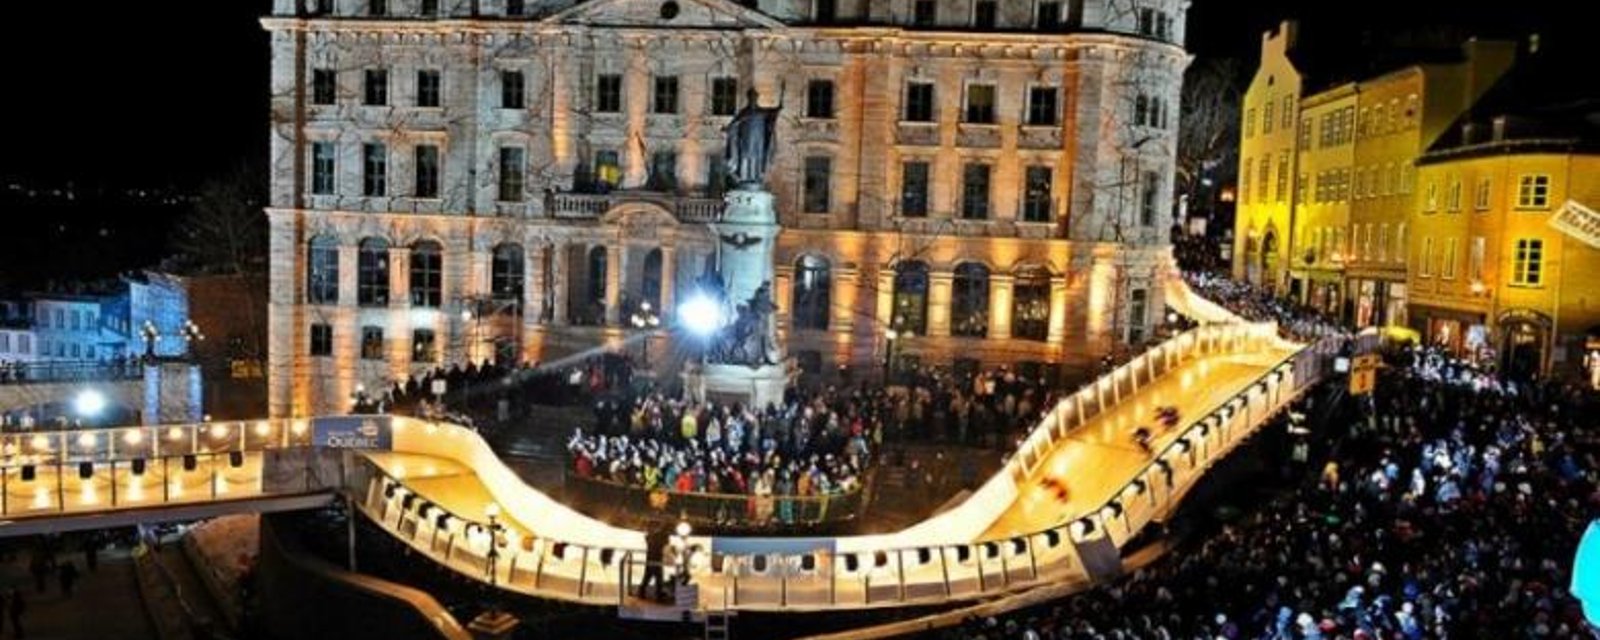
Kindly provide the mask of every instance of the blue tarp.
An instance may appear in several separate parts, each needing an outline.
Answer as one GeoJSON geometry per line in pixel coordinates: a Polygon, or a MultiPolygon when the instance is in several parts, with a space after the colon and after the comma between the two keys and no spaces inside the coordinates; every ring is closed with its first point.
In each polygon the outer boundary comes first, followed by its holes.
{"type": "Polygon", "coordinates": [[[834,549],[834,540],[830,538],[740,538],[716,537],[712,539],[712,551],[717,554],[732,555],[780,554],[797,555],[819,552],[831,553],[834,549]]]}
{"type": "Polygon", "coordinates": [[[1570,591],[1582,604],[1587,618],[1590,624],[1600,626],[1600,518],[1590,524],[1580,543],[1573,567],[1573,580],[1570,591]]]}

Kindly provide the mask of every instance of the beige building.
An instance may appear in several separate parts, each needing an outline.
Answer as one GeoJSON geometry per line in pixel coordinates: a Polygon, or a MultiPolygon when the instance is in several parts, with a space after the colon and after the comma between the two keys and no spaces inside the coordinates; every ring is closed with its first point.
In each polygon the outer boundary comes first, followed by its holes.
{"type": "MultiPolygon", "coordinates": [[[[1169,266],[1167,246],[1186,4],[1177,0],[990,1],[678,0],[517,1],[513,0],[280,0],[264,21],[273,48],[269,399],[273,416],[344,410],[360,384],[371,389],[440,364],[501,357],[544,361],[623,341],[642,306],[669,311],[714,260],[710,222],[721,212],[721,129],[753,88],[765,104],[783,103],[778,156],[769,177],[783,223],[775,287],[790,354],[810,373],[874,375],[884,361],[887,331],[912,336],[893,345],[901,363],[1079,363],[1149,334],[1162,306],[1156,278],[1169,266]]],[[[667,372],[686,352],[665,336],[650,341],[651,361],[667,372]]]]}

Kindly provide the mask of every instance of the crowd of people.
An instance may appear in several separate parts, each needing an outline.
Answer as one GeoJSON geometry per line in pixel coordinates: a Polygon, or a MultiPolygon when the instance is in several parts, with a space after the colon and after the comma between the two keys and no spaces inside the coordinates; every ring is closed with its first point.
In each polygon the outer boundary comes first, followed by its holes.
{"type": "Polygon", "coordinates": [[[1327,336],[1348,335],[1337,321],[1311,308],[1277,296],[1261,288],[1220,275],[1206,272],[1185,272],[1184,277],[1191,289],[1197,294],[1220,305],[1247,320],[1255,322],[1277,322],[1282,333],[1296,340],[1311,341],[1327,336]]]}
{"type": "Polygon", "coordinates": [[[1568,588],[1575,546],[1588,522],[1600,513],[1600,433],[1592,416],[1600,403],[1592,392],[1555,383],[1516,384],[1426,348],[1408,347],[1387,355],[1389,367],[1374,396],[1345,401],[1347,413],[1330,426],[1328,456],[1303,465],[1300,479],[1213,535],[1175,548],[1167,557],[1126,579],[1056,603],[998,618],[973,618],[943,634],[960,640],[1166,639],[1250,639],[1594,638],[1568,588]]]}
{"type": "Polygon", "coordinates": [[[632,382],[633,370],[630,360],[616,354],[601,354],[561,366],[546,366],[533,362],[519,364],[490,361],[441,368],[397,382],[387,389],[358,393],[352,413],[391,413],[445,420],[469,426],[506,421],[517,408],[530,403],[547,404],[572,403],[627,387],[632,382]]]}

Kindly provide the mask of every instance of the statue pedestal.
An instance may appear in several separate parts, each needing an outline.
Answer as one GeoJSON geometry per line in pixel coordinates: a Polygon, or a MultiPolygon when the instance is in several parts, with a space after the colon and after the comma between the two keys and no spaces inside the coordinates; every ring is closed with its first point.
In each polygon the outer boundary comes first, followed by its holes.
{"type": "Polygon", "coordinates": [[[740,403],[758,412],[770,405],[782,406],[786,389],[790,382],[789,371],[782,365],[768,365],[757,368],[742,365],[709,364],[698,367],[691,367],[682,374],[691,399],[698,402],[713,401],[722,404],[740,403]]]}

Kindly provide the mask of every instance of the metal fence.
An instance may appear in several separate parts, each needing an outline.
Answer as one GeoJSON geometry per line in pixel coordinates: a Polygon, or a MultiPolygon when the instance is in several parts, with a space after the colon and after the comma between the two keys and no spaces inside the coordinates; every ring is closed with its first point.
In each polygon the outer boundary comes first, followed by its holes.
{"type": "Polygon", "coordinates": [[[106,361],[108,362],[82,361],[15,363],[0,366],[0,384],[17,384],[138,379],[143,375],[143,364],[136,360],[106,361]]]}

